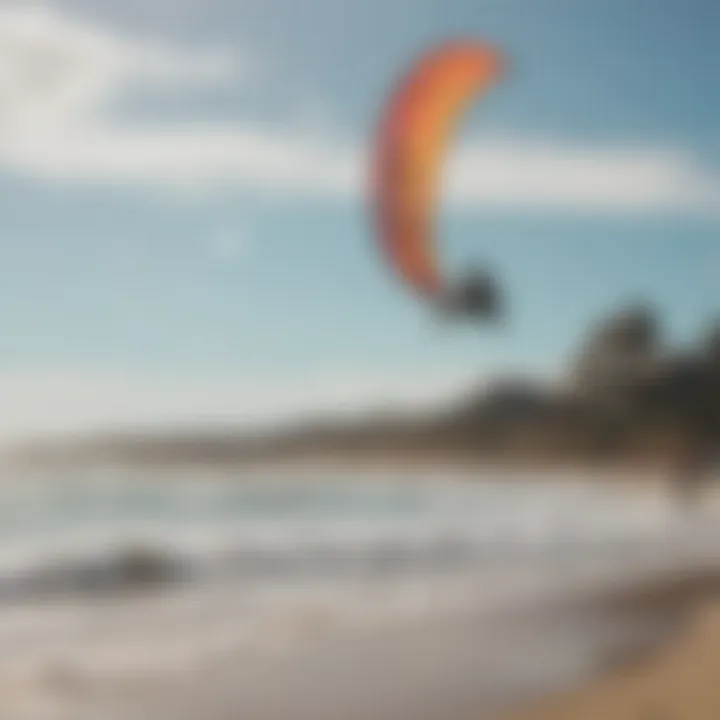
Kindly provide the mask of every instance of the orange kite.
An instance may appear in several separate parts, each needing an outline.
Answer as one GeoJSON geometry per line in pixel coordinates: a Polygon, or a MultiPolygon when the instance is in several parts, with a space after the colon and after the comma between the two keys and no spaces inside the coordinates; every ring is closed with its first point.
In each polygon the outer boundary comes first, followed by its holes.
{"type": "Polygon", "coordinates": [[[374,210],[381,244],[393,267],[412,288],[428,299],[438,301],[446,292],[437,260],[436,245],[436,216],[443,162],[458,125],[468,107],[498,79],[502,71],[503,60],[495,49],[475,41],[454,41],[442,45],[420,58],[392,95],[381,119],[373,175],[374,210]]]}

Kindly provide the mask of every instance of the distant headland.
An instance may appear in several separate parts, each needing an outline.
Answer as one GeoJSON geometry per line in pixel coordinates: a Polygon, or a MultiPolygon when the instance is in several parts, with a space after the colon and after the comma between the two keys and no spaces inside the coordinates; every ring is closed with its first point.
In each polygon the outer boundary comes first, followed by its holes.
{"type": "Polygon", "coordinates": [[[452,407],[416,415],[379,414],[352,422],[340,422],[333,417],[257,433],[192,431],[144,434],[104,434],[70,442],[34,443],[18,449],[13,459],[26,464],[89,461],[135,464],[182,465],[222,465],[249,462],[320,459],[418,461],[507,464],[605,464],[690,462],[699,457],[712,460],[713,448],[720,448],[720,322],[711,323],[704,333],[687,347],[672,347],[666,342],[658,312],[651,305],[633,304],[595,322],[580,343],[558,383],[550,385],[528,378],[498,379],[480,389],[469,387],[466,396],[452,407]]]}

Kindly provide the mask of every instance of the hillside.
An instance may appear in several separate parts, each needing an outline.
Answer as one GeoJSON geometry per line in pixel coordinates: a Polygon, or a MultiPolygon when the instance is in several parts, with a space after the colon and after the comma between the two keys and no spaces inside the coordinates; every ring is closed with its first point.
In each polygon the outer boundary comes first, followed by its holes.
{"type": "Polygon", "coordinates": [[[529,380],[498,381],[488,388],[469,391],[468,397],[451,409],[411,418],[378,416],[353,423],[337,423],[334,418],[258,434],[193,432],[93,437],[74,443],[34,445],[19,450],[17,458],[27,461],[98,460],[118,462],[223,464],[268,459],[334,457],[452,458],[474,461],[614,462],[621,461],[692,461],[720,445],[720,325],[713,325],[693,347],[672,348],[664,342],[658,318],[650,307],[634,306],[593,325],[567,369],[561,385],[550,388],[529,380]]]}

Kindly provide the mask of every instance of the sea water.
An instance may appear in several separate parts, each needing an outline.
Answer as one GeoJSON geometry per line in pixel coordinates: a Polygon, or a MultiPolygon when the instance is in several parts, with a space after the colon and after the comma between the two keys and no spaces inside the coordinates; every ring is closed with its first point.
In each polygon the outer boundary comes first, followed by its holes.
{"type": "Polygon", "coordinates": [[[146,581],[155,584],[241,583],[245,586],[346,580],[375,582],[402,577],[462,576],[510,566],[517,569],[540,562],[561,565],[585,564],[622,548],[625,556],[666,541],[678,548],[714,530],[714,522],[683,514],[662,493],[629,492],[625,485],[587,476],[493,475],[489,473],[378,473],[307,468],[226,472],[132,471],[112,469],[16,477],[0,483],[0,603],[30,599],[22,593],[42,595],[82,593],[82,584],[120,591],[122,581],[133,582],[133,574],[120,572],[134,558],[144,561],[146,581]]]}

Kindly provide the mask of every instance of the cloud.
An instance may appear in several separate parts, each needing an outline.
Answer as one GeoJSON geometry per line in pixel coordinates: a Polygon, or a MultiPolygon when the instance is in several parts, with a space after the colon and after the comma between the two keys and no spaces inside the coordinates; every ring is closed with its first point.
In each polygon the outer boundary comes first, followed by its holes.
{"type": "Polygon", "coordinates": [[[464,391],[477,379],[477,371],[464,368],[449,368],[415,373],[357,368],[318,371],[298,377],[178,375],[105,371],[89,368],[0,368],[0,391],[3,401],[0,411],[0,445],[7,446],[26,439],[100,432],[113,429],[162,430],[186,427],[221,427],[257,428],[303,418],[330,415],[339,418],[350,418],[379,409],[411,411],[434,406],[464,391]]]}
{"type": "Polygon", "coordinates": [[[448,199],[455,205],[463,208],[485,205],[505,207],[548,208],[623,212],[634,211],[696,211],[717,213],[720,206],[720,172],[704,165],[687,152],[673,147],[595,146],[542,142],[516,138],[468,146],[456,154],[448,174],[448,199]]]}
{"type": "MultiPolygon", "coordinates": [[[[112,105],[128,90],[178,86],[188,88],[225,84],[235,81],[241,72],[236,58],[227,50],[193,50],[162,41],[127,37],[63,15],[58,10],[31,5],[21,6],[0,6],[0,126],[2,130],[4,153],[17,140],[26,148],[34,140],[40,140],[46,152],[65,138],[79,144],[71,149],[82,151],[81,143],[83,132],[113,127],[106,115],[112,105]]],[[[92,143],[86,152],[93,153],[92,143]]]]}
{"type": "MultiPolygon", "coordinates": [[[[0,8],[0,167],[40,180],[94,186],[102,184],[165,192],[202,195],[244,192],[274,199],[357,200],[366,185],[368,146],[333,133],[325,107],[312,121],[273,127],[261,124],[196,121],[141,122],[113,117],[112,108],[127,93],[142,87],[157,89],[173,85],[190,90],[199,85],[206,89],[237,81],[243,71],[233,54],[215,50],[191,50],[164,42],[128,38],[45,8],[0,8]]],[[[471,142],[455,151],[446,174],[445,196],[450,206],[462,212],[479,208],[543,209],[608,213],[637,212],[697,212],[717,214],[720,203],[720,173],[680,147],[588,146],[538,139],[506,138],[471,142]]]]}

